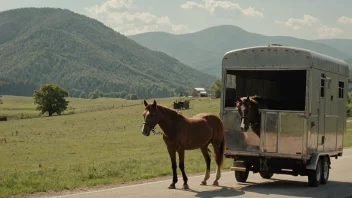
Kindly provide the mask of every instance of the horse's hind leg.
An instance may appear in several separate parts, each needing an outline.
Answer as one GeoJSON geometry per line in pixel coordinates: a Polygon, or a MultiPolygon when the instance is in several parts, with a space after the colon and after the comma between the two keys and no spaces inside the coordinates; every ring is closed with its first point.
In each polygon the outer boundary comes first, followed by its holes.
{"type": "Polygon", "coordinates": [[[201,185],[205,185],[208,183],[206,182],[210,177],[210,166],[211,160],[210,156],[208,152],[208,143],[205,147],[201,148],[201,151],[203,155],[206,162],[206,171],[204,179],[201,184],[201,185]]]}

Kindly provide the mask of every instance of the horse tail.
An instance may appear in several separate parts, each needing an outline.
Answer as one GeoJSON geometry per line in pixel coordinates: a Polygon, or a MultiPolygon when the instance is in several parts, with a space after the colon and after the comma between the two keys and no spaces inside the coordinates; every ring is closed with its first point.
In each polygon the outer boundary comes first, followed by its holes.
{"type": "Polygon", "coordinates": [[[218,130],[218,132],[221,134],[217,134],[221,137],[222,135],[222,138],[220,144],[218,148],[219,149],[217,153],[218,155],[215,156],[215,158],[216,162],[219,167],[222,166],[224,158],[225,148],[225,140],[224,127],[221,119],[219,118],[218,117],[219,125],[220,123],[218,130]]]}
{"type": "MultiPolygon", "coordinates": [[[[224,128],[222,120],[217,116],[210,114],[204,117],[209,123],[213,128],[214,132],[211,142],[213,145],[215,156],[215,160],[217,164],[219,167],[222,165],[224,157],[225,149],[225,139],[224,128]],[[220,143],[219,145],[219,141],[221,141],[220,143]]],[[[208,147],[208,151],[211,152],[209,149],[208,147]]]]}
{"type": "Polygon", "coordinates": [[[223,163],[225,148],[225,136],[223,136],[222,140],[219,147],[219,153],[218,157],[216,154],[215,158],[216,156],[216,162],[218,166],[221,166],[223,163]]]}

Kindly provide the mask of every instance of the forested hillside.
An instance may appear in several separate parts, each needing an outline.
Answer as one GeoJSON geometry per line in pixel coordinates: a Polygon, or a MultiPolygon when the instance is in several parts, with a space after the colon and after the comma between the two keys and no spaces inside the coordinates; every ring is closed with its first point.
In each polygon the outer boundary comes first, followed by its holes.
{"type": "Polygon", "coordinates": [[[316,42],[325,44],[335,48],[345,53],[347,53],[352,59],[352,39],[319,39],[317,40],[313,40],[316,42]]]}
{"type": "Polygon", "coordinates": [[[77,96],[92,96],[94,91],[98,90],[107,96],[124,97],[128,94],[136,94],[138,98],[159,97],[167,97],[173,95],[175,90],[181,87],[187,89],[194,87],[208,87],[215,81],[215,77],[198,71],[161,52],[153,51],[114,31],[96,20],[72,12],[68,10],[47,8],[25,8],[0,12],[0,81],[2,85],[2,94],[23,95],[32,95],[34,89],[39,89],[39,84],[50,83],[58,84],[77,96]]]}
{"type": "Polygon", "coordinates": [[[322,43],[290,37],[280,36],[267,36],[246,31],[238,27],[229,25],[222,25],[209,28],[196,32],[187,34],[175,35],[162,32],[151,32],[130,36],[130,38],[147,47],[154,50],[159,50],[164,52],[191,66],[196,69],[206,72],[213,75],[221,76],[221,61],[224,54],[228,51],[236,49],[262,45],[266,46],[269,44],[280,44],[309,49],[341,59],[346,59],[350,57],[348,53],[322,43]]]}

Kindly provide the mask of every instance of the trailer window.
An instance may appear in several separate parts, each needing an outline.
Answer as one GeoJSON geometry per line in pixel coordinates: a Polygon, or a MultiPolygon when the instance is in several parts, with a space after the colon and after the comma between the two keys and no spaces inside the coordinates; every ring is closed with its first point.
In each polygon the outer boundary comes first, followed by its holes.
{"type": "Polygon", "coordinates": [[[226,79],[227,84],[226,87],[229,88],[236,89],[236,77],[235,75],[227,74],[227,81],[226,79]]]}
{"type": "Polygon", "coordinates": [[[320,96],[323,97],[324,97],[325,93],[325,79],[323,74],[321,78],[320,91],[320,96]]]}
{"type": "Polygon", "coordinates": [[[235,75],[229,71],[228,72],[226,75],[225,98],[225,107],[235,107],[236,97],[236,75],[235,75]]]}
{"type": "Polygon", "coordinates": [[[339,98],[344,98],[344,83],[345,82],[339,81],[339,98]]]}
{"type": "Polygon", "coordinates": [[[235,107],[236,97],[258,96],[266,100],[267,104],[271,107],[266,107],[268,108],[278,110],[293,110],[302,111],[305,109],[306,79],[306,70],[272,71],[250,70],[246,71],[236,70],[227,70],[224,76],[226,79],[224,99],[225,108],[231,108],[235,107]]]}

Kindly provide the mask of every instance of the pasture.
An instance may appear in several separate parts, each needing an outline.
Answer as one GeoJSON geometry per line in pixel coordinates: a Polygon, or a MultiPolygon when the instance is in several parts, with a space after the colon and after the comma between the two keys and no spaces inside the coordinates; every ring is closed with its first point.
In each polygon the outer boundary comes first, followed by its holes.
{"type": "MultiPolygon", "coordinates": [[[[71,107],[64,115],[51,117],[43,116],[39,117],[31,97],[25,97],[3,96],[4,104],[0,106],[0,115],[10,115],[10,122],[0,122],[0,139],[6,139],[6,143],[0,140],[0,197],[19,194],[56,190],[71,189],[76,187],[112,184],[117,184],[125,182],[162,176],[168,176],[172,175],[170,160],[161,135],[151,135],[147,138],[141,134],[141,130],[143,119],[142,114],[144,107],[141,101],[127,101],[123,99],[111,99],[101,98],[93,100],[69,98],[71,107]]],[[[188,117],[201,112],[209,112],[219,115],[219,99],[191,99],[190,108],[181,112],[188,117]]],[[[185,158],[185,165],[186,173],[205,173],[205,161],[199,149],[193,151],[186,151],[185,158]]],[[[345,135],[345,146],[352,146],[352,122],[347,122],[348,131],[345,135]]],[[[180,98],[157,99],[160,105],[171,106],[172,102],[180,98]]],[[[223,169],[227,171],[231,164],[231,160],[225,159],[223,169]]],[[[211,157],[211,171],[215,172],[215,164],[212,152],[211,157]]],[[[158,126],[155,131],[160,131],[158,126]]],[[[181,171],[177,169],[179,176],[181,171]]]]}
{"type": "MultiPolygon", "coordinates": [[[[121,99],[110,99],[100,98],[95,100],[70,98],[70,106],[77,109],[72,112],[67,111],[65,115],[48,117],[39,117],[31,98],[22,97],[4,96],[4,103],[0,108],[0,114],[12,115],[9,122],[0,122],[0,138],[6,138],[6,143],[0,142],[1,157],[0,164],[0,197],[14,194],[29,193],[43,191],[69,189],[76,187],[117,183],[168,175],[172,174],[169,156],[161,135],[153,135],[146,137],[141,134],[141,130],[143,119],[142,114],[144,107],[141,101],[128,101],[121,99]],[[25,117],[29,116],[38,118],[20,119],[23,112],[25,117]]],[[[219,100],[205,99],[197,100],[190,102],[191,109],[182,111],[187,117],[203,111],[219,114],[219,100]]],[[[187,173],[205,171],[205,162],[200,150],[186,151],[185,160],[185,165],[187,173]]],[[[163,105],[170,106],[176,98],[156,100],[163,105]]],[[[211,172],[215,171],[215,164],[212,156],[211,172]]],[[[231,161],[226,160],[224,168],[230,168],[231,161]]],[[[156,131],[161,131],[157,126],[156,131]]]]}

